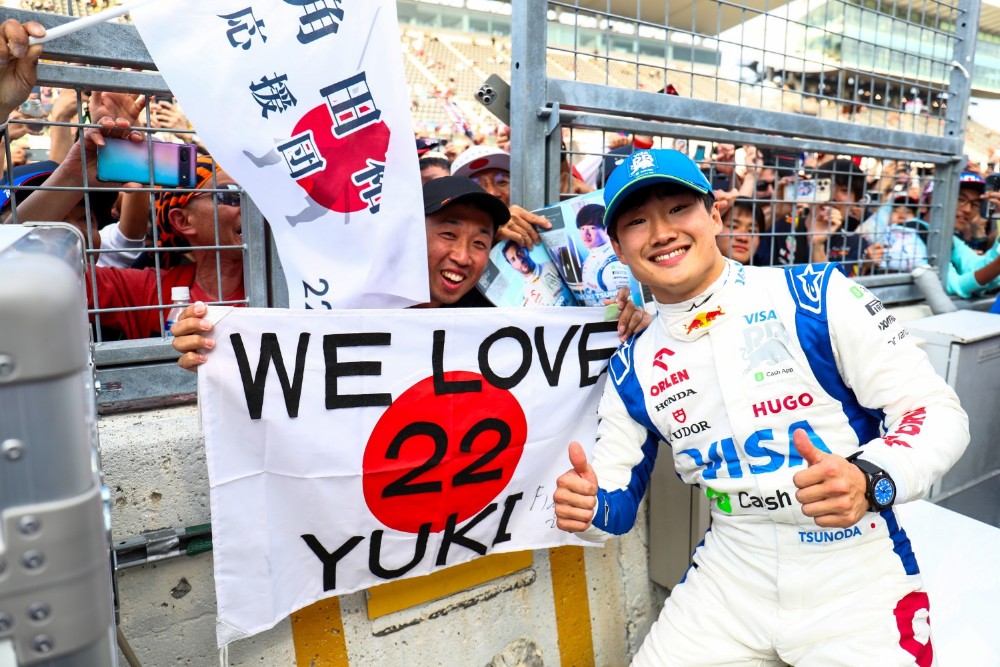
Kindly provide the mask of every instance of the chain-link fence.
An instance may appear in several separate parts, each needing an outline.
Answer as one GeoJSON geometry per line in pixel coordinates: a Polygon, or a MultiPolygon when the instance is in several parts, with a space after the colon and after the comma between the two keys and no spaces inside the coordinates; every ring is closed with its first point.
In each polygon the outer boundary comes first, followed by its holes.
{"type": "MultiPolygon", "coordinates": [[[[400,1],[404,58],[411,89],[427,89],[426,99],[412,90],[414,113],[451,126],[469,121],[485,125],[491,117],[474,99],[474,90],[488,73],[511,80],[512,202],[534,210],[572,193],[578,180],[601,187],[608,172],[637,146],[676,147],[700,162],[730,212],[720,246],[726,254],[755,265],[839,260],[889,303],[921,298],[908,271],[923,262],[932,265],[945,280],[949,270],[972,69],[980,3],[850,1],[672,3],[647,0],[590,0],[511,3],[506,11],[474,12],[470,2],[459,9],[400,1]]],[[[194,375],[178,370],[164,330],[173,272],[196,263],[211,302],[285,306],[280,267],[258,210],[239,188],[210,165],[194,200],[170,203],[171,188],[146,183],[123,190],[85,180],[86,166],[67,189],[85,192],[75,215],[87,240],[94,329],[102,404],[193,392],[194,375]],[[146,232],[142,248],[122,248],[106,240],[111,220],[121,223],[122,207],[140,210],[146,232]],[[107,265],[117,259],[144,272],[142,301],[118,299],[107,265]],[[200,209],[210,242],[186,245],[171,220],[170,209],[200,209]],[[139,327],[121,324],[139,318],[139,327]]],[[[106,105],[93,103],[92,91],[145,94],[148,104],[135,120],[147,162],[155,163],[150,139],[199,144],[195,129],[170,116],[174,101],[132,26],[110,22],[47,44],[38,83],[67,91],[50,102],[64,112],[31,122],[34,131],[47,127],[59,158],[106,105]]],[[[11,9],[10,16],[54,26],[70,17],[11,9]]],[[[38,188],[59,194],[59,189],[26,181],[20,188],[22,197],[38,188]]],[[[15,158],[5,141],[7,164],[15,158]]]]}
{"type": "Polygon", "coordinates": [[[609,170],[639,146],[677,148],[701,163],[717,194],[735,219],[720,238],[722,251],[747,263],[783,265],[837,259],[888,302],[918,299],[909,270],[925,262],[947,277],[959,175],[967,159],[962,155],[980,3],[841,1],[779,3],[702,1],[688,4],[634,0],[578,0],[574,2],[513,3],[512,129],[513,199],[531,209],[573,193],[561,171],[601,185],[609,170]]]}
{"type": "MultiPolygon", "coordinates": [[[[140,401],[193,393],[195,375],[179,370],[168,336],[167,315],[172,306],[172,286],[189,287],[190,299],[225,305],[268,306],[267,247],[262,216],[238,185],[212,160],[156,70],[133,26],[109,22],[47,44],[38,71],[39,88],[28,103],[43,107],[44,115],[36,119],[20,115],[9,122],[4,148],[10,182],[3,183],[11,199],[2,211],[6,223],[68,222],[84,235],[87,258],[85,276],[102,404],[140,401]],[[129,133],[120,128],[104,141],[107,153],[98,161],[96,144],[79,140],[103,115],[127,118],[142,141],[114,144],[129,133]],[[49,151],[22,166],[9,138],[26,133],[48,135],[49,151]],[[117,169],[123,174],[100,177],[102,169],[117,169]],[[146,102],[140,111],[133,102],[139,94],[146,102]]],[[[37,20],[48,28],[71,19],[52,14],[13,10],[8,13],[18,21],[37,20]]]]}

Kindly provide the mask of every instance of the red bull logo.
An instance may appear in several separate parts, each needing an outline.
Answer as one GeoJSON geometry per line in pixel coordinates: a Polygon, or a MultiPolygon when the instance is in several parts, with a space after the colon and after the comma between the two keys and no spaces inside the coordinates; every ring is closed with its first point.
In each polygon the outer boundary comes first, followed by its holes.
{"type": "Polygon", "coordinates": [[[695,315],[693,319],[688,325],[686,329],[686,333],[689,334],[696,330],[708,327],[715,319],[725,314],[721,307],[720,308],[695,315]]]}

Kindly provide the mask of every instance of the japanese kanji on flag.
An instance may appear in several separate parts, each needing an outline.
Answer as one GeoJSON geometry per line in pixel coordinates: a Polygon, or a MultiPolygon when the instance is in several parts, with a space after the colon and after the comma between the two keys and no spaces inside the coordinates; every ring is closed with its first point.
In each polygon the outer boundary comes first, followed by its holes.
{"type": "Polygon", "coordinates": [[[570,467],[566,447],[575,439],[590,448],[596,433],[596,408],[604,383],[604,366],[617,345],[616,322],[600,322],[603,309],[591,308],[296,312],[256,309],[212,308],[217,345],[199,372],[199,393],[209,472],[220,645],[269,628],[292,612],[323,598],[427,573],[492,553],[584,543],[556,527],[552,499],[556,478],[570,467]]]}
{"type": "Polygon", "coordinates": [[[369,0],[344,5],[338,0],[176,0],[146,4],[131,10],[134,23],[162,75],[218,163],[246,189],[270,223],[288,283],[290,306],[316,309],[407,306],[428,301],[426,242],[419,175],[394,0],[369,0]]]}

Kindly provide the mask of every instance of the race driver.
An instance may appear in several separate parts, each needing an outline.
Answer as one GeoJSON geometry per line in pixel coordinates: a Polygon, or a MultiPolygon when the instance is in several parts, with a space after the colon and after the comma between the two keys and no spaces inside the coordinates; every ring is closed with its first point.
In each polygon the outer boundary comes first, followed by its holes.
{"type": "Polygon", "coordinates": [[[598,204],[587,204],[581,208],[577,214],[576,222],[581,239],[589,252],[582,267],[582,279],[584,287],[584,300],[587,305],[603,305],[613,302],[619,289],[623,287],[629,287],[629,275],[623,264],[616,257],[605,228],[604,217],[605,207],[598,204]]]}
{"type": "Polygon", "coordinates": [[[685,155],[668,149],[635,152],[611,176],[605,190],[606,224],[618,256],[653,293],[658,316],[648,329],[625,342],[611,359],[592,463],[578,442],[568,446],[572,469],[560,476],[554,496],[558,527],[598,541],[631,529],[660,444],[668,443],[680,479],[701,488],[711,502],[711,525],[684,579],[675,587],[631,664],[640,667],[671,665],[931,665],[929,605],[915,557],[892,506],[919,498],[955,463],[968,443],[968,421],[953,391],[934,372],[925,356],[874,295],[825,264],[788,269],[745,267],[722,256],[714,240],[722,225],[709,182],[685,155]]]}

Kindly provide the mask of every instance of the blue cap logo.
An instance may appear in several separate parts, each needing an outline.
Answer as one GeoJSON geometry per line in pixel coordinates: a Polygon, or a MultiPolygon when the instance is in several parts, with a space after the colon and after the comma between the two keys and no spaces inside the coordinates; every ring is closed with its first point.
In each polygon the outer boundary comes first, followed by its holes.
{"type": "Polygon", "coordinates": [[[713,192],[710,184],[697,165],[686,155],[673,149],[651,149],[638,151],[629,157],[611,173],[605,186],[604,193],[606,208],[604,219],[605,226],[611,229],[618,208],[628,195],[642,188],[665,182],[672,182],[707,196],[713,192]]]}
{"type": "Polygon", "coordinates": [[[629,177],[634,178],[643,174],[643,172],[651,172],[655,170],[655,161],[653,155],[647,151],[641,151],[632,155],[629,166],[629,177]]]}

